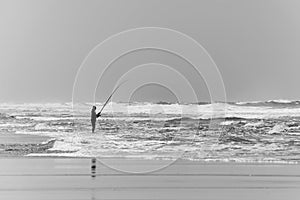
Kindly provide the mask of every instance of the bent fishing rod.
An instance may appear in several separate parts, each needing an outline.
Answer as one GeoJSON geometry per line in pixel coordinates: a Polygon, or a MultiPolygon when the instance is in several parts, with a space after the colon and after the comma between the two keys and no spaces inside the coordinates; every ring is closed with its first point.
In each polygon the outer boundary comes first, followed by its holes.
{"type": "Polygon", "coordinates": [[[103,105],[101,109],[97,114],[97,118],[100,117],[103,110],[110,100],[115,92],[119,89],[118,88],[126,82],[129,80],[126,80],[124,81],[117,86],[113,91],[106,101],[103,105]]]}

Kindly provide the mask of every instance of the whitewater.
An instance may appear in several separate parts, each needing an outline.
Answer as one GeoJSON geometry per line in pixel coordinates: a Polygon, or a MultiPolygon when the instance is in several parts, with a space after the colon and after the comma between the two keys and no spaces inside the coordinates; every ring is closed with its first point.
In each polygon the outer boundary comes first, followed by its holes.
{"type": "MultiPolygon", "coordinates": [[[[96,133],[91,134],[90,113],[93,103],[70,103],[22,104],[4,103],[0,104],[0,133],[7,133],[30,134],[48,136],[55,139],[54,147],[42,153],[33,153],[26,156],[33,156],[100,157],[120,157],[152,159],[180,159],[221,162],[263,162],[296,163],[300,161],[300,106],[299,101],[273,100],[272,101],[258,102],[216,103],[174,104],[166,102],[153,103],[147,102],[116,103],[110,102],[104,110],[102,115],[97,122],[96,133]]],[[[97,108],[101,108],[102,103],[97,103],[97,108]]]]}

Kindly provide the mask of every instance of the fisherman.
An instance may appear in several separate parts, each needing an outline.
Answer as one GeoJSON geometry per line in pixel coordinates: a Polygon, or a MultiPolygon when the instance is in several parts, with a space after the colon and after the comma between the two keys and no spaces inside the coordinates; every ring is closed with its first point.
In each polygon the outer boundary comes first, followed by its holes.
{"type": "Polygon", "coordinates": [[[102,115],[100,113],[96,114],[96,106],[93,106],[91,112],[91,119],[92,129],[92,133],[94,133],[96,124],[96,119],[102,115]]]}
{"type": "Polygon", "coordinates": [[[113,95],[122,84],[126,82],[125,80],[124,82],[123,82],[116,87],[106,101],[103,105],[100,111],[96,114],[96,106],[94,106],[92,107],[91,116],[92,129],[92,133],[94,133],[95,128],[96,124],[96,119],[101,116],[101,114],[103,110],[112,97],[113,95]]]}

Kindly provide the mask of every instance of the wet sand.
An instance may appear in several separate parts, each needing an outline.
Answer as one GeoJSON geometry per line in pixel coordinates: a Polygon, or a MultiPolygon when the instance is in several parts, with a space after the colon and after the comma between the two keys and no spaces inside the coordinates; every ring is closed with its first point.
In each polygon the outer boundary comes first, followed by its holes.
{"type": "Polygon", "coordinates": [[[166,161],[146,160],[136,160],[109,158],[99,160],[102,162],[97,162],[95,177],[91,177],[91,159],[85,158],[1,158],[0,163],[0,199],[47,199],[52,200],[59,199],[64,200],[69,199],[78,200],[87,199],[91,200],[98,199],[213,199],[265,199],[299,199],[300,193],[300,165],[270,164],[205,163],[179,160],[166,168],[150,173],[125,173],[109,168],[114,167],[136,172],[158,168],[167,164],[166,161]],[[102,164],[107,163],[109,166],[102,164]]]}
{"type": "Polygon", "coordinates": [[[114,158],[102,158],[97,160],[95,171],[91,167],[91,158],[53,158],[23,157],[28,153],[45,151],[53,145],[51,138],[32,135],[12,134],[0,134],[0,144],[3,150],[0,154],[0,199],[41,200],[69,200],[124,199],[176,199],[180,200],[197,199],[226,199],[230,200],[251,199],[299,199],[300,193],[300,165],[274,164],[249,164],[227,163],[208,163],[179,160],[173,163],[169,161],[114,158]]]}

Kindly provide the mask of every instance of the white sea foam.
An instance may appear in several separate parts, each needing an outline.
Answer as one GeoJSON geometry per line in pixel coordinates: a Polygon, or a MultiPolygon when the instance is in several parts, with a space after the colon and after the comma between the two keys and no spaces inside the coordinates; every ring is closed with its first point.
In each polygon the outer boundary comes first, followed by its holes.
{"type": "Polygon", "coordinates": [[[261,120],[257,122],[250,122],[246,124],[245,123],[245,127],[254,127],[261,126],[265,123],[261,120]]]}
{"type": "Polygon", "coordinates": [[[116,107],[108,107],[106,110],[107,113],[114,113],[116,110],[118,113],[129,114],[135,114],[139,113],[150,114],[182,115],[200,118],[204,118],[208,119],[214,117],[214,118],[231,117],[236,117],[252,119],[255,118],[261,119],[270,118],[277,118],[286,116],[293,117],[300,117],[300,108],[276,108],[266,107],[244,106],[239,106],[224,104],[219,104],[195,105],[180,105],[176,104],[172,105],[151,105],[149,104],[145,105],[141,105],[129,106],[120,104],[116,107]],[[158,106],[161,109],[154,109],[158,106]],[[127,111],[130,110],[130,112],[127,111]]]}
{"type": "MultiPolygon", "coordinates": [[[[91,104],[75,104],[73,111],[69,104],[7,104],[1,107],[1,112],[13,117],[5,118],[0,126],[0,130],[8,130],[16,133],[42,135],[56,138],[55,146],[46,153],[38,154],[32,154],[28,156],[70,156],[74,157],[105,156],[119,155],[124,157],[137,156],[149,159],[157,158],[166,159],[179,152],[186,152],[184,159],[198,160],[222,161],[251,162],[279,162],[283,159],[289,159],[283,154],[295,149],[285,149],[285,144],[298,145],[299,126],[300,108],[294,104],[280,105],[272,104],[254,105],[215,103],[217,104],[164,104],[136,103],[109,103],[103,112],[97,124],[97,130],[95,134],[91,134],[90,121],[90,114],[91,104]],[[207,130],[206,125],[208,121],[201,119],[222,118],[233,118],[222,121],[220,125],[241,126],[248,132],[254,130],[253,134],[260,138],[259,143],[251,144],[235,141],[226,143],[218,140],[219,130],[207,130]],[[271,155],[269,160],[263,159],[269,157],[265,154],[271,155]],[[249,157],[242,156],[249,153],[249,157]],[[273,150],[278,150],[278,154],[273,150]]],[[[240,138],[242,133],[238,130],[235,134],[240,138]]],[[[297,155],[290,159],[299,159],[297,155]]]]}
{"type": "Polygon", "coordinates": [[[270,100],[266,102],[275,103],[288,104],[294,102],[290,100],[279,99],[277,100],[270,100]]]}
{"type": "Polygon", "coordinates": [[[224,121],[219,124],[221,125],[225,125],[223,126],[231,125],[235,123],[235,121],[224,121]]]}
{"type": "MultiPolygon", "coordinates": [[[[174,115],[209,119],[213,117],[217,118],[220,117],[236,117],[252,119],[253,118],[275,118],[287,116],[292,117],[300,117],[300,108],[296,107],[278,108],[262,106],[245,106],[233,105],[221,103],[200,105],[192,104],[183,105],[177,104],[164,105],[160,104],[143,103],[139,104],[117,103],[109,103],[103,112],[107,115],[115,114],[117,116],[122,115],[127,117],[128,116],[137,114],[152,115],[174,115]]],[[[74,119],[72,115],[73,111],[68,104],[39,104],[9,105],[5,104],[5,106],[0,108],[7,110],[18,119],[24,119],[26,118],[34,120],[47,121],[52,120],[54,121],[63,119],[70,120],[74,119]],[[66,116],[46,116],[45,114],[49,115],[61,112],[65,110],[66,116]],[[40,116],[31,116],[26,114],[29,112],[38,113],[40,116]],[[39,106],[47,110],[43,112],[37,112],[37,109],[41,109],[39,106]]],[[[84,105],[83,106],[74,108],[75,117],[82,115],[89,117],[90,111],[90,106],[84,105]]],[[[292,101],[281,100],[275,102],[287,103],[292,101]]],[[[237,104],[243,104],[242,102],[237,104]]]]}
{"type": "Polygon", "coordinates": [[[238,105],[242,105],[251,104],[255,104],[262,103],[262,101],[245,101],[243,102],[237,102],[234,104],[238,105]]]}
{"type": "Polygon", "coordinates": [[[288,127],[286,125],[282,124],[277,124],[267,133],[272,134],[282,133],[284,131],[288,129],[288,127]]]}

